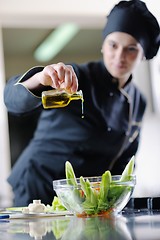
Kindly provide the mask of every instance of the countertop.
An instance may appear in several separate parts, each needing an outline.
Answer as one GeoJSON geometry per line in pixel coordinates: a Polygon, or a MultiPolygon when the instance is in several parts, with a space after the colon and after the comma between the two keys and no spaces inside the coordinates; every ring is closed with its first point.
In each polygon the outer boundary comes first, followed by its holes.
{"type": "Polygon", "coordinates": [[[130,209],[126,209],[116,216],[112,217],[102,217],[82,218],[78,218],[70,215],[66,216],[48,217],[34,217],[26,219],[0,219],[0,240],[35,240],[56,240],[54,239],[61,240],[114,240],[160,240],[160,210],[150,210],[146,208],[141,210],[139,209],[132,210],[130,209]]]}

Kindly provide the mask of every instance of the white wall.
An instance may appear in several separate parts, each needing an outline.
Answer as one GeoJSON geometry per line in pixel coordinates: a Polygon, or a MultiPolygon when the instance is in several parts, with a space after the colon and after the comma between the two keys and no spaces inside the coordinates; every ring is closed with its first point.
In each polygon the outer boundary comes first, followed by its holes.
{"type": "Polygon", "coordinates": [[[137,84],[145,95],[146,95],[148,102],[147,110],[144,118],[141,137],[141,141],[136,159],[137,169],[136,167],[137,184],[135,190],[134,195],[138,197],[149,196],[160,196],[160,136],[160,100],[160,55],[159,55],[153,59],[148,66],[146,70],[147,65],[140,67],[137,73],[140,80],[137,84]]]}
{"type": "Polygon", "coordinates": [[[137,185],[135,189],[134,195],[138,197],[147,196],[147,197],[152,196],[160,196],[160,114],[150,113],[145,116],[142,133],[141,140],[142,138],[141,142],[136,160],[137,166],[136,173],[137,181],[137,185]]]}
{"type": "Polygon", "coordinates": [[[11,193],[10,188],[6,181],[6,177],[7,177],[10,171],[10,157],[9,142],[7,114],[6,109],[4,105],[3,98],[3,91],[5,83],[4,63],[3,49],[2,36],[2,32],[0,27],[0,70],[1,68],[0,75],[0,185],[0,204],[1,206],[9,204],[11,204],[11,193]]]}

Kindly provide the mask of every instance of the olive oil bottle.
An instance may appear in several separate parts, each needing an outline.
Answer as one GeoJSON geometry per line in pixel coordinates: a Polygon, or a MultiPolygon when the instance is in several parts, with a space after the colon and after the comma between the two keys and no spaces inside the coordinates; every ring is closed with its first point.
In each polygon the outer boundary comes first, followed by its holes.
{"type": "Polygon", "coordinates": [[[69,104],[71,100],[81,100],[82,102],[82,116],[83,114],[83,100],[84,102],[82,90],[80,90],[74,93],[70,93],[68,92],[64,89],[52,89],[54,90],[44,91],[42,93],[42,104],[44,108],[44,109],[55,108],[60,108],[65,107],[69,104]]]}

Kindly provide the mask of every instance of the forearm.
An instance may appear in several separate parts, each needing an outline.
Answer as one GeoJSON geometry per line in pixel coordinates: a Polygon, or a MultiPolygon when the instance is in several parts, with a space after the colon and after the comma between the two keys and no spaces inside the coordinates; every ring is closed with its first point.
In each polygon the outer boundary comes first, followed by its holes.
{"type": "Polygon", "coordinates": [[[40,79],[41,72],[39,72],[35,74],[26,80],[24,81],[20,81],[16,84],[21,84],[33,94],[38,97],[42,97],[41,96],[42,91],[50,89],[53,89],[49,86],[45,86],[41,84],[39,79],[40,79]]]}
{"type": "Polygon", "coordinates": [[[26,72],[24,75],[12,78],[6,85],[4,92],[4,101],[7,107],[8,111],[19,114],[29,112],[41,105],[41,95],[44,90],[49,90],[55,88],[64,88],[72,92],[77,91],[78,87],[78,81],[72,66],[63,64],[64,63],[58,63],[60,64],[55,64],[44,67],[35,67],[26,72]]]}
{"type": "Polygon", "coordinates": [[[7,83],[4,90],[4,101],[9,112],[11,112],[17,114],[21,114],[29,112],[33,110],[41,105],[41,94],[37,95],[28,88],[27,89],[27,85],[25,86],[24,82],[31,78],[34,75],[43,68],[39,67],[38,67],[30,70],[23,75],[21,76],[12,77],[7,83]]]}
{"type": "Polygon", "coordinates": [[[41,85],[38,80],[38,77],[39,73],[34,74],[33,76],[26,80],[21,83],[21,84],[31,91],[36,91],[34,90],[38,88],[41,87],[41,85]]]}
{"type": "Polygon", "coordinates": [[[15,84],[16,85],[20,84],[24,86],[30,93],[38,97],[42,97],[41,96],[42,91],[50,89],[49,90],[52,88],[49,86],[45,86],[40,83],[42,76],[41,77],[44,67],[39,66],[41,67],[35,67],[29,70],[22,76],[19,79],[15,84]]]}

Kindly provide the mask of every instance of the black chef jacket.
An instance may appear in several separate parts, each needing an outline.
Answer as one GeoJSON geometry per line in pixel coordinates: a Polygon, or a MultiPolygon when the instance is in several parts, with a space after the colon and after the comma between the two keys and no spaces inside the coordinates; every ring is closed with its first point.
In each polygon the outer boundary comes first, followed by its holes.
{"type": "MultiPolygon", "coordinates": [[[[27,147],[20,156],[14,165],[8,180],[12,187],[15,194],[15,205],[25,205],[35,199],[39,198],[45,203],[51,203],[54,194],[53,192],[52,181],[55,179],[65,178],[65,161],[70,161],[75,171],[76,176],[93,176],[101,175],[106,170],[110,169],[112,174],[121,174],[127,163],[131,158],[137,152],[140,134],[141,122],[144,114],[146,103],[145,99],[130,78],[123,89],[119,89],[117,82],[107,71],[102,61],[98,61],[80,65],[72,64],[77,75],[79,83],[79,89],[83,90],[84,102],[84,118],[82,118],[81,105],[81,100],[71,101],[67,107],[62,108],[42,110],[34,136],[27,147]]],[[[20,116],[26,114],[31,114],[39,108],[43,108],[41,102],[41,93],[32,93],[24,87],[21,83],[37,72],[42,71],[43,67],[36,67],[31,69],[22,76],[17,76],[12,78],[7,82],[4,93],[4,100],[9,112],[20,116]]]]}

